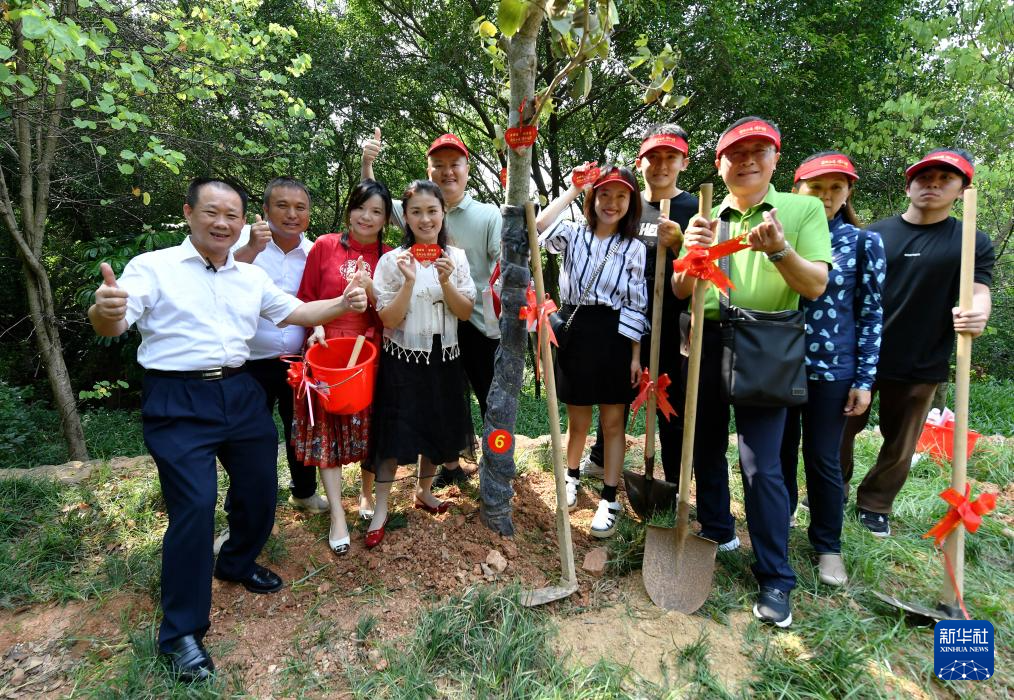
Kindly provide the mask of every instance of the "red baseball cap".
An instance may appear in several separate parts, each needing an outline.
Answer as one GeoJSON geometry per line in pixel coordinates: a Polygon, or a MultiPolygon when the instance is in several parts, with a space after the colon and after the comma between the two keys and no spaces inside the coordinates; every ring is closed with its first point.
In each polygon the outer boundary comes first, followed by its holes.
{"type": "Polygon", "coordinates": [[[675,134],[667,134],[661,133],[650,136],[642,141],[637,157],[640,158],[653,149],[663,147],[668,147],[676,150],[680,152],[685,156],[689,156],[689,147],[687,141],[683,138],[675,134]]]}
{"type": "Polygon", "coordinates": [[[906,181],[910,181],[918,172],[934,165],[943,165],[959,171],[966,177],[969,183],[973,180],[975,170],[973,164],[963,156],[957,153],[949,151],[941,151],[928,154],[906,170],[906,181]]]}
{"type": "Polygon", "coordinates": [[[756,137],[764,138],[776,146],[776,150],[780,151],[781,143],[780,134],[769,124],[761,120],[755,120],[738,125],[731,129],[722,136],[716,149],[716,155],[720,157],[723,151],[734,144],[747,138],[756,137]]]}
{"type": "Polygon", "coordinates": [[[844,174],[852,183],[859,179],[854,165],[848,157],[841,153],[833,153],[827,155],[819,156],[800,165],[794,173],[794,183],[822,175],[833,173],[844,174]]]}
{"type": "Polygon", "coordinates": [[[630,191],[636,193],[635,187],[626,179],[622,175],[619,169],[614,167],[601,175],[597,181],[593,185],[593,189],[597,189],[612,182],[617,182],[622,184],[627,187],[630,191]]]}
{"type": "Polygon", "coordinates": [[[435,151],[442,148],[453,148],[459,151],[467,157],[469,157],[469,153],[467,148],[460,138],[453,134],[445,133],[433,141],[427,152],[427,157],[435,151]]]}

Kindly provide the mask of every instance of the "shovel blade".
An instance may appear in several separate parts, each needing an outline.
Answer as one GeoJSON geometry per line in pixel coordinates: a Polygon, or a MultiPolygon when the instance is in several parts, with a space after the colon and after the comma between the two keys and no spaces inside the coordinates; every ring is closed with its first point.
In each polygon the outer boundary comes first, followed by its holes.
{"type": "Polygon", "coordinates": [[[892,596],[873,590],[873,594],[879,599],[887,604],[899,609],[914,617],[924,624],[935,624],[936,621],[956,619],[962,619],[951,615],[947,612],[938,608],[935,609],[927,607],[917,603],[902,601],[892,596]]]}
{"type": "Polygon", "coordinates": [[[523,591],[520,598],[521,604],[526,607],[533,607],[546,604],[569,597],[577,590],[578,586],[576,582],[570,583],[562,581],[560,586],[550,586],[538,589],[523,591]]]}
{"type": "Polygon", "coordinates": [[[678,485],[658,479],[646,479],[644,475],[624,470],[623,475],[626,494],[632,507],[641,519],[646,522],[657,512],[676,511],[679,499],[679,492],[678,485]]]}
{"type": "Polygon", "coordinates": [[[646,591],[654,604],[666,610],[674,610],[688,614],[695,612],[704,604],[710,593],[714,572],[717,543],[697,535],[687,533],[681,539],[676,528],[664,528],[649,525],[647,529],[642,574],[646,591]]]}

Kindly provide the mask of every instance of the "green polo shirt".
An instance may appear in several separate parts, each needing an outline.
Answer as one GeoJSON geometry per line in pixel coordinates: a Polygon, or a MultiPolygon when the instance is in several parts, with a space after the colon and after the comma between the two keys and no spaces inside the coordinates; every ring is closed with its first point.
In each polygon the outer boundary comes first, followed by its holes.
{"type": "MultiPolygon", "coordinates": [[[[470,275],[476,286],[477,296],[470,319],[471,323],[488,337],[499,337],[499,329],[495,328],[488,331],[485,327],[481,295],[483,289],[489,286],[490,277],[500,257],[502,218],[498,206],[477,202],[467,192],[461,201],[447,212],[446,219],[450,243],[464,250],[470,271],[470,275]]],[[[393,219],[397,225],[404,229],[403,209],[401,200],[394,200],[393,219]]]]}
{"type": "MultiPolygon", "coordinates": [[[[816,197],[778,192],[769,184],[768,193],[762,201],[745,212],[736,211],[729,196],[719,205],[713,208],[711,217],[730,221],[729,238],[735,238],[763,222],[763,212],[777,208],[777,217],[783,227],[785,240],[806,260],[828,263],[832,262],[830,233],[822,202],[816,197]]],[[[730,255],[730,277],[735,287],[731,292],[731,303],[739,307],[764,311],[776,311],[799,308],[799,294],[787,284],[775,265],[767,259],[766,254],[746,249],[730,255]]],[[[717,287],[709,285],[705,306],[705,319],[715,320],[719,319],[719,304],[717,287]]]]}

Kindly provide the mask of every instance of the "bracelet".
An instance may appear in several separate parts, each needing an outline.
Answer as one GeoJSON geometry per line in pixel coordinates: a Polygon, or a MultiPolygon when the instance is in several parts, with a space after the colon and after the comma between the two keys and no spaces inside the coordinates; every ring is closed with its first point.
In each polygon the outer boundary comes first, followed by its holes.
{"type": "Polygon", "coordinates": [[[793,252],[793,249],[790,244],[786,241],[784,248],[779,251],[772,253],[768,253],[767,257],[770,262],[775,263],[779,262],[793,252]]]}

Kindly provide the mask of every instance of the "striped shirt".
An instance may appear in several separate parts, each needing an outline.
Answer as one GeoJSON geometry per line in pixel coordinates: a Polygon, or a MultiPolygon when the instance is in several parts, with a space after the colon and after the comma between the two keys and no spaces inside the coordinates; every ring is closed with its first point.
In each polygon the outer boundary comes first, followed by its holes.
{"type": "Polygon", "coordinates": [[[565,254],[559,280],[562,304],[576,305],[611,247],[619,240],[617,248],[583,301],[585,305],[604,305],[620,312],[618,333],[638,343],[650,328],[647,316],[647,286],[644,275],[646,256],[645,244],[636,239],[622,239],[616,234],[606,239],[598,239],[585,223],[559,219],[540,236],[540,245],[553,254],[565,254]]]}

